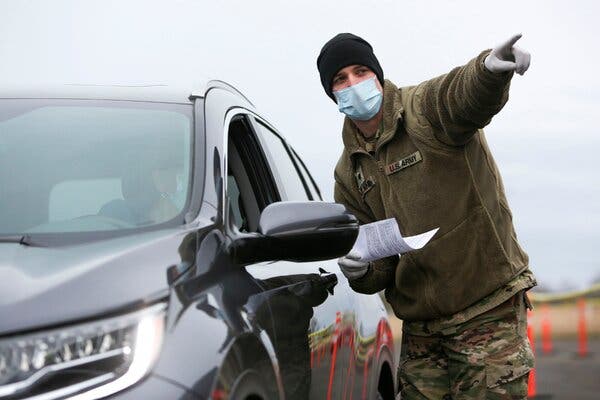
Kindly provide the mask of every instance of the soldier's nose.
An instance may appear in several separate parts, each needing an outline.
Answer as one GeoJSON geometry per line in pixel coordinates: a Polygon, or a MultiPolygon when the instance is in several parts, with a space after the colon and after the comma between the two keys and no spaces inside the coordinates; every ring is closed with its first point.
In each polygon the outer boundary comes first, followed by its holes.
{"type": "Polygon", "coordinates": [[[348,79],[350,86],[352,86],[360,82],[360,78],[353,74],[350,74],[348,78],[348,79]]]}

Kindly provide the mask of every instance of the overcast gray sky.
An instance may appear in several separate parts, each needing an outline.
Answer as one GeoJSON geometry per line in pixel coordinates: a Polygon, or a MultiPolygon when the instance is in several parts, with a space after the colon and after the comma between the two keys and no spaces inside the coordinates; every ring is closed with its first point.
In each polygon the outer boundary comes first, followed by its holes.
{"type": "Polygon", "coordinates": [[[450,70],[516,33],[524,33],[518,44],[533,54],[529,72],[513,79],[509,103],[486,129],[487,138],[501,170],[518,233],[540,283],[553,287],[568,285],[583,287],[600,274],[597,250],[600,237],[600,141],[596,119],[600,112],[599,7],[595,1],[413,1],[386,0],[372,1],[215,1],[181,0],[162,1],[0,0],[0,82],[71,83],[190,83],[204,76],[226,80],[242,90],[287,137],[306,161],[327,199],[332,199],[332,172],[342,147],[340,133],[342,116],[320,86],[315,61],[322,44],[339,31],[359,34],[371,43],[387,77],[399,85],[415,84],[450,70]]]}

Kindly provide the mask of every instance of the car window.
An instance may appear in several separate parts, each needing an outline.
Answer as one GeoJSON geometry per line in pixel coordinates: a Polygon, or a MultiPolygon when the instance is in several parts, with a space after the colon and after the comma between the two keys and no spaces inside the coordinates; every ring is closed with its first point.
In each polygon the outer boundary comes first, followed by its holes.
{"type": "Polygon", "coordinates": [[[240,231],[248,231],[248,219],[240,191],[238,182],[234,175],[230,172],[228,176],[227,190],[227,194],[229,201],[228,205],[231,221],[237,226],[240,231]]]}
{"type": "Polygon", "coordinates": [[[230,221],[236,225],[239,230],[251,232],[257,231],[261,211],[269,204],[281,199],[280,195],[272,175],[267,165],[266,158],[256,136],[248,116],[238,115],[231,119],[228,129],[227,180],[228,217],[230,221]]]}
{"type": "Polygon", "coordinates": [[[303,180],[299,174],[299,170],[291,157],[287,147],[280,137],[269,128],[257,120],[258,132],[266,153],[268,154],[267,159],[276,179],[278,187],[283,190],[282,197],[284,200],[297,201],[305,201],[310,200],[305,187],[303,180]]]}
{"type": "Polygon", "coordinates": [[[291,153],[294,160],[296,164],[299,168],[301,174],[304,180],[304,182],[307,187],[312,200],[322,200],[321,194],[319,189],[307,169],[303,161],[299,157],[295,151],[295,150],[291,149],[291,153]]]}
{"type": "Polygon", "coordinates": [[[119,101],[8,99],[0,101],[0,208],[0,234],[39,234],[88,233],[127,230],[155,226],[168,222],[173,224],[181,223],[190,184],[192,110],[190,105],[119,101]]]}
{"type": "Polygon", "coordinates": [[[121,188],[121,179],[115,178],[110,178],[106,179],[83,179],[71,180],[60,182],[53,186],[50,192],[48,207],[48,221],[52,222],[72,219],[81,216],[95,214],[106,203],[116,198],[122,199],[121,188]]]}

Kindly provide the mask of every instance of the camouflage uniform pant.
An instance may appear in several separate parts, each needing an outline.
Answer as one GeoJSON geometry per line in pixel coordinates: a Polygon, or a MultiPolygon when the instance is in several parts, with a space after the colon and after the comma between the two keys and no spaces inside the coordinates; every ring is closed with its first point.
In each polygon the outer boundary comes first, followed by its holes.
{"type": "Polygon", "coordinates": [[[426,399],[526,399],[529,370],[533,367],[534,360],[526,333],[527,315],[524,293],[518,293],[506,302],[456,327],[454,332],[434,332],[429,336],[419,336],[412,334],[403,333],[399,371],[400,395],[403,400],[426,399]]]}

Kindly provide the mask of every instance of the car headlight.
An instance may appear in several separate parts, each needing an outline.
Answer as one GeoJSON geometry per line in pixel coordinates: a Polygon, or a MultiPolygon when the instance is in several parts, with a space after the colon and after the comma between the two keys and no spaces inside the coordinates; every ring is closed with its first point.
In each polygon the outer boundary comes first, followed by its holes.
{"type": "Polygon", "coordinates": [[[155,362],[160,350],[164,333],[166,305],[161,303],[130,314],[67,327],[0,339],[0,397],[27,398],[53,399],[72,395],[71,399],[85,400],[101,398],[121,390],[135,383],[145,376],[155,362]]]}

